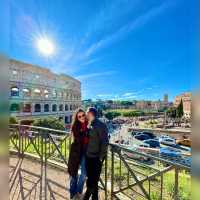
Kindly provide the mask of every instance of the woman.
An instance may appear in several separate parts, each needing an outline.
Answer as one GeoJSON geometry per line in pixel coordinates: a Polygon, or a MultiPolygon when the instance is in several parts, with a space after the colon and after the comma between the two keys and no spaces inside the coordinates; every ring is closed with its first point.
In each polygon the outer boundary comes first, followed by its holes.
{"type": "Polygon", "coordinates": [[[86,116],[84,110],[80,109],[78,109],[75,113],[73,117],[73,120],[71,130],[73,137],[73,142],[71,146],[69,157],[68,166],[68,171],[71,177],[70,184],[70,198],[72,199],[76,196],[80,196],[83,190],[83,188],[86,176],[85,160],[85,156],[88,142],[88,132],[86,116]],[[80,176],[78,176],[78,172],[80,166],[81,172],[80,176]]]}

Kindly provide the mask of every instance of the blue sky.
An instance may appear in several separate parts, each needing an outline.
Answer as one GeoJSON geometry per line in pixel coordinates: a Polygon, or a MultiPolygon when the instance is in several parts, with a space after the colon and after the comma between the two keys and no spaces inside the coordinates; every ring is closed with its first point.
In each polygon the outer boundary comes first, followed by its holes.
{"type": "Polygon", "coordinates": [[[96,0],[16,0],[11,0],[10,11],[10,56],[17,59],[46,67],[57,73],[65,73],[73,76],[79,79],[82,83],[82,93],[84,99],[90,98],[113,99],[162,99],[163,93],[168,93],[171,101],[175,95],[185,91],[191,90],[193,86],[191,82],[191,73],[194,69],[196,64],[195,57],[195,50],[197,42],[196,20],[196,1],[180,0],[96,0]],[[54,42],[56,49],[54,57],[46,58],[39,53],[36,44],[36,40],[40,35],[44,35],[49,38],[54,42]]]}

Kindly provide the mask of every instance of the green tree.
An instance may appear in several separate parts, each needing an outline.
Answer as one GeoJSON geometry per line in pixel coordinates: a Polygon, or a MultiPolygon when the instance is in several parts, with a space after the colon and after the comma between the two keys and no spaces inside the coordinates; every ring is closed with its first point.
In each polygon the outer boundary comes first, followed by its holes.
{"type": "Polygon", "coordinates": [[[181,101],[177,108],[177,109],[176,113],[178,118],[182,118],[184,114],[183,107],[183,102],[181,98],[181,101]]]}
{"type": "Polygon", "coordinates": [[[109,120],[111,120],[121,115],[121,113],[115,111],[112,111],[105,113],[105,117],[109,120]]]}
{"type": "Polygon", "coordinates": [[[12,124],[18,124],[18,122],[16,118],[12,116],[9,118],[9,123],[12,124]]]}
{"type": "Polygon", "coordinates": [[[129,106],[133,105],[133,103],[129,101],[121,101],[120,104],[125,106],[129,106]]]}
{"type": "Polygon", "coordinates": [[[129,112],[124,112],[123,115],[125,117],[135,117],[140,115],[140,113],[136,111],[127,111],[129,112]]]}
{"type": "Polygon", "coordinates": [[[131,111],[127,111],[123,112],[123,116],[126,117],[134,117],[141,116],[145,115],[145,113],[141,111],[133,110],[131,111]]]}
{"type": "Polygon", "coordinates": [[[64,122],[63,122],[60,120],[56,118],[52,117],[49,117],[45,118],[41,118],[34,121],[33,126],[36,126],[49,128],[59,130],[65,130],[65,127],[64,122]]]}
{"type": "Polygon", "coordinates": [[[165,112],[167,112],[167,116],[171,118],[176,118],[177,113],[176,115],[177,111],[178,110],[174,107],[172,107],[170,108],[165,112]]]}

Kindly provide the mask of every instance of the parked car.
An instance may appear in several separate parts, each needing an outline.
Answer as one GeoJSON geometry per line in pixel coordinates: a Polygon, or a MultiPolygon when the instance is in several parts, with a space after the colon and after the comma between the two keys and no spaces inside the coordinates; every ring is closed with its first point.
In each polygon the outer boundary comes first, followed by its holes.
{"type": "Polygon", "coordinates": [[[145,131],[143,131],[142,134],[146,134],[147,135],[152,139],[156,138],[156,135],[151,132],[145,131]]]}
{"type": "Polygon", "coordinates": [[[136,132],[134,131],[130,134],[133,136],[140,134],[142,133],[140,132],[136,132]]]}
{"type": "Polygon", "coordinates": [[[191,140],[189,139],[179,139],[181,140],[177,140],[176,143],[180,145],[191,147],[191,140]]]}
{"type": "Polygon", "coordinates": [[[165,126],[162,124],[158,124],[157,123],[156,128],[163,128],[165,126]]]}
{"type": "Polygon", "coordinates": [[[181,151],[179,150],[168,147],[163,147],[161,148],[160,149],[160,154],[164,156],[168,156],[172,158],[177,158],[181,157],[181,151]]]}
{"type": "Polygon", "coordinates": [[[160,147],[160,142],[158,140],[154,139],[147,139],[149,140],[144,140],[144,143],[149,144],[151,148],[155,148],[160,147]]]}
{"type": "Polygon", "coordinates": [[[150,148],[150,145],[147,143],[142,143],[137,146],[142,147],[150,148]]]}
{"type": "Polygon", "coordinates": [[[177,144],[176,145],[176,140],[172,138],[165,138],[161,140],[160,143],[166,145],[172,146],[176,146],[177,144]]]}
{"type": "Polygon", "coordinates": [[[140,161],[141,162],[148,162],[149,164],[153,164],[153,160],[145,156],[134,153],[135,152],[124,151],[123,154],[125,157],[126,158],[127,158],[140,161]]]}
{"type": "Polygon", "coordinates": [[[167,138],[171,139],[175,139],[167,135],[161,135],[158,140],[160,141],[158,142],[160,142],[165,139],[169,139],[167,138]]]}
{"type": "Polygon", "coordinates": [[[142,134],[139,134],[135,135],[135,139],[142,140],[147,140],[152,138],[149,136],[149,135],[141,133],[142,134]]]}

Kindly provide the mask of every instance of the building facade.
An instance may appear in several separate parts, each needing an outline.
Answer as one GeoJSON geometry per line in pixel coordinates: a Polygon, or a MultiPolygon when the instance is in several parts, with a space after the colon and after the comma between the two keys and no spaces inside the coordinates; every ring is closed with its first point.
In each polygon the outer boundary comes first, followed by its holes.
{"type": "Polygon", "coordinates": [[[190,119],[191,115],[191,111],[192,97],[192,93],[190,92],[186,92],[184,93],[183,93],[175,97],[174,102],[174,106],[177,107],[178,107],[179,103],[180,104],[182,98],[183,105],[183,109],[185,117],[189,117],[190,119]]]}
{"type": "Polygon", "coordinates": [[[28,119],[45,117],[50,116],[59,118],[60,120],[64,120],[65,124],[67,124],[71,122],[73,111],[81,105],[81,83],[77,80],[69,76],[63,74],[59,75],[52,72],[48,69],[14,60],[10,60],[9,74],[10,94],[10,110],[11,116],[14,116],[19,119],[28,119]]]}
{"type": "Polygon", "coordinates": [[[147,100],[128,100],[130,101],[124,100],[125,101],[121,100],[100,100],[92,101],[91,99],[85,100],[83,101],[83,105],[87,106],[85,107],[92,106],[99,107],[105,109],[133,109],[145,111],[161,111],[173,106],[173,103],[168,101],[168,96],[169,95],[165,94],[162,101],[160,100],[155,101],[147,100]]]}

